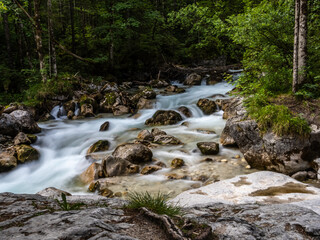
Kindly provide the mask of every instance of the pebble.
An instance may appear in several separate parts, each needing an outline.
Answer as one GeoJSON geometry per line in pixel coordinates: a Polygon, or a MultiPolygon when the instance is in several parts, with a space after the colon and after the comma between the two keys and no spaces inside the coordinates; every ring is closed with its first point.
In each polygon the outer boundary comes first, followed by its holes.
{"type": "Polygon", "coordinates": [[[221,162],[228,162],[228,160],[226,159],[222,159],[221,162]]]}
{"type": "Polygon", "coordinates": [[[249,169],[251,169],[251,167],[252,166],[248,165],[244,168],[249,169]]]}
{"type": "Polygon", "coordinates": [[[241,160],[242,162],[246,162],[245,158],[242,158],[241,160]]]}
{"type": "Polygon", "coordinates": [[[240,158],[240,155],[236,155],[235,158],[238,159],[240,158]]]}

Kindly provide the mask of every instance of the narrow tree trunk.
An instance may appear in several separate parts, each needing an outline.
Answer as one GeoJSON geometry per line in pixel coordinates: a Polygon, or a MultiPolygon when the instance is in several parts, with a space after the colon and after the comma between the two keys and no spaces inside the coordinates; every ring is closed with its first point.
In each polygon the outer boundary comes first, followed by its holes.
{"type": "Polygon", "coordinates": [[[9,24],[8,19],[8,13],[3,13],[3,18],[5,34],[6,41],[6,45],[8,61],[8,65],[11,67],[13,67],[13,61],[11,49],[10,36],[9,24]]]}
{"type": "Polygon", "coordinates": [[[294,37],[294,42],[293,61],[293,78],[292,89],[294,93],[297,92],[298,84],[298,61],[299,53],[298,55],[299,43],[299,32],[300,6],[300,0],[295,0],[295,18],[294,37]]]}
{"type": "Polygon", "coordinates": [[[74,9],[73,0],[69,0],[70,15],[71,27],[72,47],[72,52],[75,52],[75,36],[74,21],[74,9]]]}
{"type": "Polygon", "coordinates": [[[57,69],[56,56],[55,43],[53,40],[54,36],[52,20],[52,4],[51,0],[48,0],[47,2],[48,14],[48,26],[49,44],[49,62],[50,76],[51,78],[51,74],[55,77],[57,77],[57,69]]]}
{"type": "Polygon", "coordinates": [[[40,72],[42,79],[43,83],[47,81],[47,76],[45,68],[45,64],[43,52],[42,39],[42,33],[40,17],[40,4],[41,0],[34,0],[34,16],[35,32],[35,36],[36,48],[38,55],[40,67],[40,72]]]}
{"type": "Polygon", "coordinates": [[[23,29],[24,29],[23,23],[21,21],[19,24],[19,30],[21,34],[23,43],[25,50],[25,55],[26,53],[28,63],[31,69],[33,69],[33,65],[31,59],[30,52],[29,54],[29,49],[31,49],[31,48],[28,43],[23,29]]]}
{"type": "Polygon", "coordinates": [[[17,66],[21,69],[22,69],[24,64],[23,63],[24,53],[23,55],[22,34],[19,27],[19,23],[15,23],[15,30],[17,38],[17,43],[19,51],[18,52],[19,65],[17,66]]]}

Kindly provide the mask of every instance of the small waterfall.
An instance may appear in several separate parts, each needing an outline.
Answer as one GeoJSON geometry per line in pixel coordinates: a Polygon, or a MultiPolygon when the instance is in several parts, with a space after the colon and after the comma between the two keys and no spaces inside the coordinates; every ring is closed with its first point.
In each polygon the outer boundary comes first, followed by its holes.
{"type": "Polygon", "coordinates": [[[64,108],[62,104],[55,106],[50,113],[55,119],[61,119],[66,118],[67,114],[66,115],[66,110],[64,108]]]}
{"type": "Polygon", "coordinates": [[[77,102],[75,105],[75,111],[74,112],[75,116],[79,116],[80,112],[80,104],[77,102]]]}

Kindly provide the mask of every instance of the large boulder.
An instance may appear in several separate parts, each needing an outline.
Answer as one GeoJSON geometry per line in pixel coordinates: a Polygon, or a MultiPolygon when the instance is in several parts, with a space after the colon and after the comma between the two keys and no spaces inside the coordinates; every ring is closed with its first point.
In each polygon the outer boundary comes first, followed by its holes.
{"type": "Polygon", "coordinates": [[[320,156],[320,128],[314,125],[311,128],[312,130],[309,136],[305,137],[296,134],[290,135],[278,136],[271,131],[264,133],[260,132],[257,122],[254,120],[247,119],[241,99],[237,99],[229,101],[229,105],[225,109],[228,113],[229,118],[223,131],[221,141],[225,145],[226,142],[233,143],[232,138],[243,154],[246,160],[251,167],[263,170],[270,170],[284,173],[290,175],[300,171],[304,171],[312,168],[312,161],[320,156]],[[231,107],[231,111],[227,109],[231,107]]]}
{"type": "Polygon", "coordinates": [[[112,152],[113,157],[118,158],[129,161],[130,162],[136,164],[147,162],[151,161],[153,156],[152,152],[149,148],[142,144],[136,143],[138,144],[130,143],[126,143],[120,145],[115,149],[113,153],[112,152]]]}
{"type": "Polygon", "coordinates": [[[211,100],[207,99],[199,99],[197,103],[197,106],[202,110],[204,114],[209,115],[217,111],[217,106],[215,102],[211,100]]]}
{"type": "Polygon", "coordinates": [[[196,73],[191,73],[193,74],[188,75],[185,80],[184,83],[186,85],[200,85],[201,83],[202,78],[201,77],[200,75],[196,73]]]}
{"type": "Polygon", "coordinates": [[[149,133],[151,132],[149,131],[145,129],[145,130],[140,131],[137,137],[139,139],[143,141],[153,141],[154,139],[154,138],[153,134],[149,133]]]}
{"type": "Polygon", "coordinates": [[[3,172],[9,171],[17,166],[17,159],[13,155],[8,152],[1,152],[0,155],[0,173],[3,172]]]}
{"type": "Polygon", "coordinates": [[[192,113],[189,108],[185,107],[186,106],[182,106],[178,108],[178,111],[184,115],[184,116],[188,118],[192,117],[192,113]]]}
{"type": "Polygon", "coordinates": [[[120,158],[111,156],[107,157],[109,158],[103,159],[102,163],[102,167],[105,172],[107,177],[110,177],[119,176],[131,174],[138,173],[140,168],[139,167],[138,165],[132,163],[127,160],[120,158]]]}
{"type": "Polygon", "coordinates": [[[39,159],[40,155],[38,151],[34,148],[28,145],[18,145],[14,147],[17,155],[17,158],[18,162],[23,163],[39,159]]]}
{"type": "Polygon", "coordinates": [[[14,137],[19,131],[19,125],[17,121],[14,117],[9,114],[3,113],[0,117],[0,130],[1,134],[6,135],[8,135],[14,137]]]}
{"type": "Polygon", "coordinates": [[[98,141],[89,147],[88,152],[87,150],[87,154],[98,152],[107,151],[109,149],[110,145],[109,141],[107,140],[100,140],[98,141]]]}
{"type": "Polygon", "coordinates": [[[93,181],[98,179],[101,178],[107,177],[107,175],[103,168],[101,164],[97,163],[93,163],[80,175],[80,179],[83,183],[88,184],[93,181]]]}
{"type": "Polygon", "coordinates": [[[200,150],[202,154],[207,155],[215,155],[219,153],[219,144],[214,142],[201,142],[197,143],[197,146],[200,150]]]}
{"type": "Polygon", "coordinates": [[[15,119],[19,126],[19,130],[25,133],[38,133],[42,131],[35,121],[31,113],[27,111],[23,110],[16,110],[9,114],[15,119]]]}
{"type": "Polygon", "coordinates": [[[82,103],[80,110],[81,108],[80,112],[82,116],[87,117],[93,117],[95,116],[94,111],[94,109],[92,105],[90,104],[88,104],[84,103],[83,105],[82,103]]]}
{"type": "Polygon", "coordinates": [[[145,124],[148,125],[152,126],[159,125],[173,125],[183,120],[181,116],[178,112],[170,110],[158,110],[152,117],[152,118],[146,120],[145,124]]]}

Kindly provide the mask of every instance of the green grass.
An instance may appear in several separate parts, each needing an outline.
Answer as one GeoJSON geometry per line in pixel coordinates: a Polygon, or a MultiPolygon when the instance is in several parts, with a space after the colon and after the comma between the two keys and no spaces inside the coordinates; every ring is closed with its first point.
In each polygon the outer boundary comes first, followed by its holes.
{"type": "Polygon", "coordinates": [[[170,204],[167,202],[169,198],[169,195],[165,194],[159,192],[159,193],[155,195],[151,195],[150,193],[146,192],[142,193],[136,192],[132,192],[131,194],[130,192],[128,196],[129,200],[129,204],[126,206],[131,209],[139,209],[143,207],[144,207],[158,214],[165,214],[171,217],[176,216],[182,215],[182,209],[176,204],[170,204]]]}

